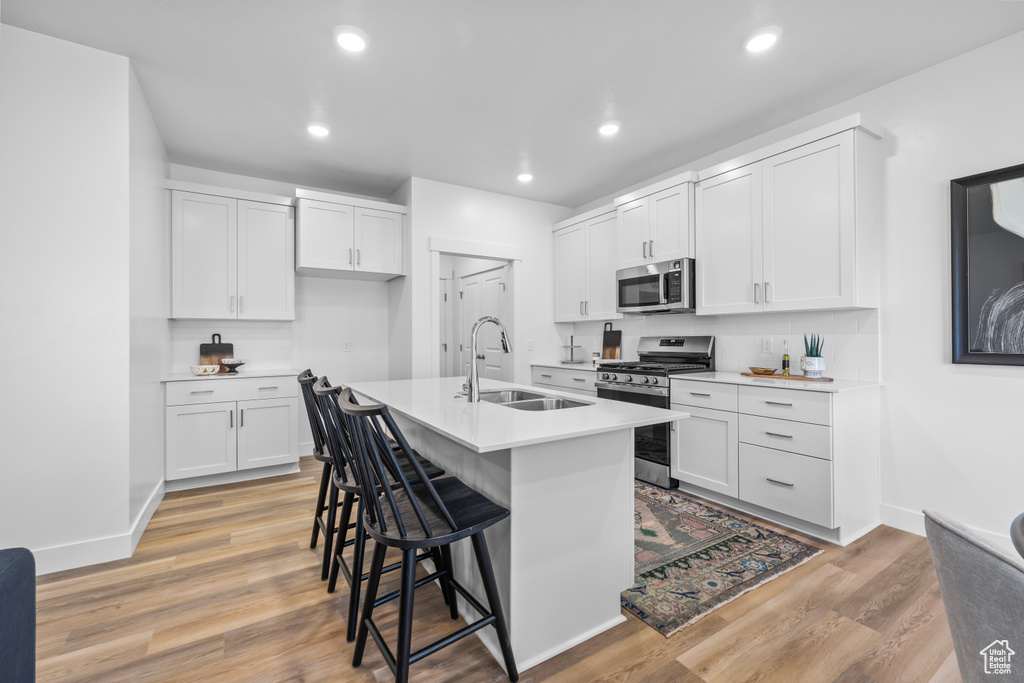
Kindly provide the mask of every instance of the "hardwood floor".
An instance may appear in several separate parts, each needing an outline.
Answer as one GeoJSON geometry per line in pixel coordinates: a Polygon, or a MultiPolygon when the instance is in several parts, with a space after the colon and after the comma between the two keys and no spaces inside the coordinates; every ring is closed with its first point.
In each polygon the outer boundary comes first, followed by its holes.
{"type": "MultiPolygon", "coordinates": [[[[333,596],[319,579],[320,551],[307,548],[320,463],[304,457],[300,474],[166,495],[131,559],[43,576],[38,580],[38,681],[386,681],[392,678],[376,647],[369,642],[361,668],[350,667],[352,648],[344,636],[348,590],[343,581],[333,596]]],[[[667,639],[629,614],[625,623],[521,674],[521,681],[667,681],[689,683],[730,681],[945,682],[959,680],[950,634],[925,538],[882,526],[845,549],[805,538],[826,551],[802,566],[745,595],[667,639]]],[[[508,678],[475,637],[470,637],[412,666],[414,681],[502,681],[508,678]]],[[[413,649],[434,640],[452,628],[438,590],[426,586],[417,592],[413,649]]],[[[397,626],[397,609],[393,602],[380,610],[379,623],[391,643],[397,626]]]]}

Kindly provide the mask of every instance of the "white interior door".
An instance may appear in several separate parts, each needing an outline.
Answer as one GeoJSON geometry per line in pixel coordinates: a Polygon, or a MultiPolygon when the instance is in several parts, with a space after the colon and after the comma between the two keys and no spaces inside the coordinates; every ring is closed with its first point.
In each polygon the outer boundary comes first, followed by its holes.
{"type": "Polygon", "coordinates": [[[440,278],[440,312],[439,329],[440,333],[439,348],[439,369],[441,377],[455,376],[458,341],[454,332],[456,328],[455,322],[454,293],[454,282],[452,278],[440,278]]]}
{"type": "MultiPolygon", "coordinates": [[[[500,268],[459,278],[460,295],[459,334],[462,348],[460,367],[460,373],[468,375],[471,361],[471,331],[475,322],[484,316],[495,316],[504,323],[510,336],[512,332],[509,325],[511,308],[510,299],[510,284],[508,280],[508,265],[500,268]]],[[[510,355],[502,352],[498,326],[487,325],[481,328],[478,337],[478,353],[484,357],[480,362],[479,371],[481,377],[510,381],[512,373],[510,355]]]]}

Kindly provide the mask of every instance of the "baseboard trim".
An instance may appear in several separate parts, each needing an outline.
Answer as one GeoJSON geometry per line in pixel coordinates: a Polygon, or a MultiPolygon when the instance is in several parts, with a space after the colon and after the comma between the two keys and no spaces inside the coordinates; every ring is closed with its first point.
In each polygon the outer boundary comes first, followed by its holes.
{"type": "Polygon", "coordinates": [[[165,483],[162,479],[155,487],[145,505],[131,525],[131,537],[129,554],[133,554],[143,534],[156,511],[165,494],[165,483]]]}
{"type": "MultiPolygon", "coordinates": [[[[910,510],[887,504],[880,504],[881,522],[888,526],[919,535],[925,536],[924,514],[920,511],[910,510]]],[[[1008,534],[1000,534],[964,524],[973,532],[1014,555],[1016,552],[1008,534]]]]}
{"type": "Polygon", "coordinates": [[[289,474],[299,472],[299,466],[297,462],[253,469],[236,471],[168,481],[166,483],[166,491],[170,492],[233,483],[289,474]]]}

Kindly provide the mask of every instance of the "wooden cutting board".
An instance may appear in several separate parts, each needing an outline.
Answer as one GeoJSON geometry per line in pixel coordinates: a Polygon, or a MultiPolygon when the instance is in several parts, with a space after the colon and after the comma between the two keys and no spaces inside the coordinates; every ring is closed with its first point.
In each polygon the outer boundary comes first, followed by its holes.
{"type": "Polygon", "coordinates": [[[621,355],[621,344],[622,330],[613,330],[610,323],[605,323],[602,344],[602,359],[620,359],[621,355]]]}
{"type": "Polygon", "coordinates": [[[762,374],[757,374],[748,372],[739,373],[744,376],[765,379],[774,379],[793,380],[819,382],[833,382],[835,378],[825,377],[814,378],[796,375],[791,375],[787,376],[779,374],[768,375],[762,374]]]}
{"type": "Polygon", "coordinates": [[[212,335],[212,343],[200,343],[200,365],[220,365],[221,367],[217,373],[226,372],[230,369],[220,363],[222,358],[234,358],[233,349],[233,343],[221,343],[221,335],[216,333],[212,335]]]}

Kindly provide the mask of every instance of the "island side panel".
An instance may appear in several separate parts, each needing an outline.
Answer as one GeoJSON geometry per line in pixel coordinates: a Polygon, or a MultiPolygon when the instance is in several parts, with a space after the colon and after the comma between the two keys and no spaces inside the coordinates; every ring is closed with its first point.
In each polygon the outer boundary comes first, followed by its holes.
{"type": "Polygon", "coordinates": [[[524,670],[554,656],[624,621],[620,605],[620,593],[634,584],[634,543],[633,430],[629,429],[511,449],[511,617],[513,644],[519,666],[524,670]]]}

